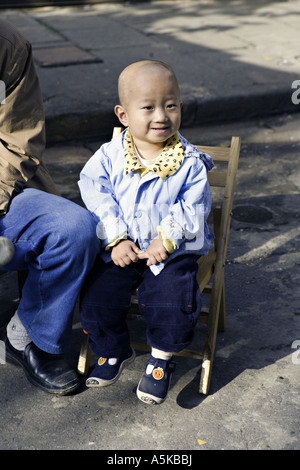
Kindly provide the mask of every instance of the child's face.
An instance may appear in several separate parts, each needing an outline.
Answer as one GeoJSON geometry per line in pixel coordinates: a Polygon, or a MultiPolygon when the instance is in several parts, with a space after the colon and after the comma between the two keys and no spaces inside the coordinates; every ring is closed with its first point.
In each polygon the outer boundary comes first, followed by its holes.
{"type": "Polygon", "coordinates": [[[116,107],[116,112],[122,124],[129,127],[134,141],[138,149],[146,148],[150,149],[152,145],[154,149],[163,148],[164,142],[178,131],[180,125],[181,115],[181,105],[178,87],[172,74],[167,70],[160,68],[156,68],[151,70],[146,69],[139,71],[133,79],[129,88],[126,101],[124,106],[116,107]]]}

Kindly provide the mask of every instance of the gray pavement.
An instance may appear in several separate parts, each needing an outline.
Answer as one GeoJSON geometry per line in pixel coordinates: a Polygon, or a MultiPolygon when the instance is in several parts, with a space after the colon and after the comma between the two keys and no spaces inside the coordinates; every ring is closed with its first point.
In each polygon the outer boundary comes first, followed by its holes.
{"type": "MultiPolygon", "coordinates": [[[[177,357],[175,371],[167,401],[158,407],[147,406],[136,398],[135,389],[148,355],[138,351],[136,360],[113,386],[98,390],[85,388],[83,379],[81,392],[69,397],[53,397],[30,385],[20,368],[5,364],[0,364],[0,449],[83,450],[106,450],[105,459],[123,450],[136,451],[144,450],[192,453],[195,466],[200,450],[300,450],[300,425],[300,331],[299,264],[300,115],[291,101],[291,82],[299,78],[299,59],[293,42],[297,34],[299,2],[275,2],[239,2],[240,10],[236,10],[237,3],[215,2],[148,3],[137,5],[111,4],[62,9],[48,8],[27,11],[11,10],[2,12],[26,31],[37,50],[41,44],[82,46],[104,61],[61,67],[38,67],[44,94],[49,129],[55,130],[45,153],[45,161],[64,196],[80,204],[77,184],[78,174],[83,165],[111,131],[108,109],[113,107],[116,97],[112,87],[118,73],[128,61],[151,56],[165,60],[176,55],[182,59],[174,67],[183,86],[183,94],[198,112],[216,102],[215,118],[219,109],[219,122],[185,121],[182,133],[193,142],[228,145],[231,135],[242,135],[242,144],[226,267],[227,329],[218,338],[210,393],[207,397],[197,394],[200,365],[196,360],[177,357]],[[94,132],[88,135],[82,125],[82,140],[75,140],[68,126],[88,114],[89,105],[106,119],[97,124],[105,130],[97,132],[97,126],[86,126],[94,132]],[[261,96],[255,119],[242,121],[238,112],[251,94],[254,102],[261,96]],[[272,100],[263,77],[270,82],[273,96],[289,96],[289,100],[281,100],[281,113],[272,116],[274,109],[264,109],[272,100]],[[209,64],[212,60],[215,68],[199,69],[199,82],[194,81],[198,62],[209,64]],[[101,32],[110,48],[102,46],[95,36],[95,30],[101,32]],[[66,124],[59,135],[55,122],[62,122],[66,116],[66,124]],[[75,79],[86,76],[86,83],[81,89],[75,79]],[[119,26],[120,36],[112,33],[112,24],[119,26]],[[96,88],[92,75],[95,68],[99,77],[96,88]],[[130,29],[138,36],[130,46],[130,29]],[[228,122],[222,122],[227,105],[232,112],[226,116],[228,122]],[[69,25],[57,39],[62,23],[69,25]],[[36,34],[35,27],[43,27],[44,35],[36,34]],[[243,36],[244,46],[236,45],[243,36]],[[243,80],[235,76],[238,69],[243,80]],[[53,84],[52,95],[47,83],[53,84]],[[209,42],[214,32],[215,43],[209,42]],[[227,74],[222,76],[227,62],[227,74]],[[244,36],[237,34],[241,27],[244,36]],[[72,120],[76,108],[78,115],[72,120]],[[239,106],[228,105],[235,101],[239,106]]],[[[0,327],[14,313],[18,300],[16,273],[0,275],[0,327]]],[[[71,362],[76,366],[81,340],[81,328],[77,308],[74,316],[73,337],[68,355],[71,362]]],[[[144,333],[142,323],[131,321],[130,326],[133,336],[144,333]]],[[[196,343],[203,343],[204,331],[198,327],[196,343]]]]}
{"type": "Polygon", "coordinates": [[[45,102],[48,142],[82,138],[107,136],[115,119],[113,108],[117,101],[117,78],[122,69],[132,61],[148,58],[163,60],[173,66],[180,83],[184,105],[182,122],[184,126],[188,125],[274,114],[274,112],[293,112],[299,109],[291,102],[292,84],[300,76],[299,27],[300,2],[295,0],[280,2],[257,0],[233,2],[225,0],[217,1],[177,1],[130,3],[108,3],[71,7],[58,7],[0,10],[0,15],[19,27],[32,43],[45,102]]]}

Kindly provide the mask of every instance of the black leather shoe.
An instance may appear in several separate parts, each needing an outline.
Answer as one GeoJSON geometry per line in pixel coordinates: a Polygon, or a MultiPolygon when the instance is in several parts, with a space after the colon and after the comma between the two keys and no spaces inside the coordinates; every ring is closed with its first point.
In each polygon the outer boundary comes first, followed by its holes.
{"type": "Polygon", "coordinates": [[[12,346],[7,337],[5,330],[2,336],[2,340],[5,345],[6,360],[9,362],[16,363],[22,366],[25,372],[27,379],[34,385],[49,393],[59,395],[66,395],[76,390],[81,385],[75,371],[71,369],[64,359],[59,355],[50,354],[45,352],[40,349],[32,342],[26,346],[25,351],[18,351],[12,346]]]}

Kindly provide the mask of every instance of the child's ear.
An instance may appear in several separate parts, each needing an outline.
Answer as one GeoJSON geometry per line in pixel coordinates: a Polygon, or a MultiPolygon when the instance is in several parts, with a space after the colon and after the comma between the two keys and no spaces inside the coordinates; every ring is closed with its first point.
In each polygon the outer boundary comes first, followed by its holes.
{"type": "Polygon", "coordinates": [[[124,108],[120,105],[116,105],[114,109],[116,115],[121,123],[122,124],[126,127],[128,127],[128,123],[127,114],[125,108],[124,108]]]}

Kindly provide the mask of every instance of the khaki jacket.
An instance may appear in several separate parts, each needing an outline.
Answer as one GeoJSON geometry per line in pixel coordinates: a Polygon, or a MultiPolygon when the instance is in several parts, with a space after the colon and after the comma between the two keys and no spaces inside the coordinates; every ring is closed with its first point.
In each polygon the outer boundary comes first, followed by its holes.
{"type": "Polygon", "coordinates": [[[31,187],[58,194],[57,190],[42,160],[42,156],[45,146],[45,123],[42,96],[32,56],[31,46],[27,39],[13,26],[0,19],[0,71],[1,89],[5,88],[5,94],[1,96],[0,113],[0,217],[7,212],[11,198],[26,187],[31,187]]]}

